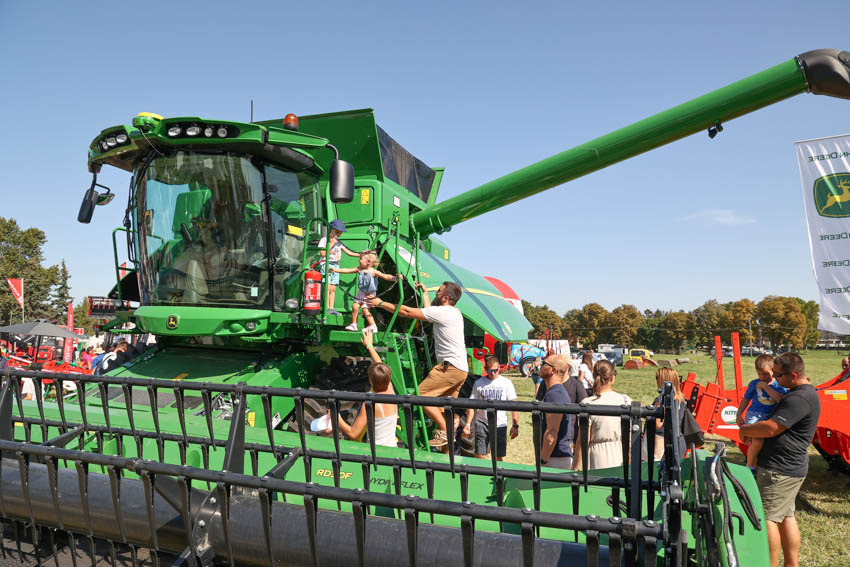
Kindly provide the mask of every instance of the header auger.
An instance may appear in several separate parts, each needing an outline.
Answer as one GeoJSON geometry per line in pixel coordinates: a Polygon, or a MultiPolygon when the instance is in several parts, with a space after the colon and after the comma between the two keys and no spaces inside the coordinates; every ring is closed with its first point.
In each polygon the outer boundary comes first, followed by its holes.
{"type": "MultiPolygon", "coordinates": [[[[381,272],[397,275],[397,283],[382,282],[376,293],[394,304],[420,305],[419,282],[432,291],[446,280],[461,285],[467,351],[482,350],[485,333],[503,341],[526,339],[530,324],[489,281],[452,263],[450,250],[433,236],[458,223],[701,130],[716,135],[731,119],[805,91],[850,99],[849,53],[823,49],[811,52],[439,203],[435,202],[444,170],[426,166],[380,128],[369,109],[250,123],[140,113],[129,125],[106,128],[90,144],[88,165],[93,178],[78,217],[83,223],[115,194],[97,184],[97,173],[107,164],[132,173],[124,226],[130,270],[109,295],[118,301],[114,326],[132,322],[130,333],[155,334],[156,346],[105,376],[74,376],[75,392],[56,398],[21,399],[21,379],[68,381],[67,376],[12,371],[4,377],[0,397],[0,517],[43,547],[44,537],[75,548],[78,539],[154,550],[152,557],[179,556],[189,564],[327,565],[336,563],[433,565],[488,564],[684,565],[697,560],[714,565],[763,565],[767,556],[761,509],[752,475],[732,464],[727,477],[716,478],[722,453],[711,457],[691,446],[688,460],[678,452],[678,423],[665,428],[665,454],[659,463],[641,462],[642,442],[653,455],[655,418],[676,413],[674,399],[665,391],[660,407],[599,407],[418,397],[421,372],[433,365],[429,336],[420,325],[393,315],[378,321],[377,347],[391,370],[395,397],[381,399],[399,404],[398,448],[378,446],[308,433],[308,421],[327,412],[349,418],[362,405],[373,433],[375,395],[368,392],[358,334],[343,330],[355,291],[353,279],[343,274],[334,305],[328,303],[328,276],[304,278],[321,260],[319,242],[337,218],[347,225],[342,240],[351,251],[377,250],[381,272]],[[422,406],[440,406],[449,424],[463,408],[509,409],[532,414],[535,466],[455,458],[452,435],[448,455],[428,451],[428,428],[422,406]],[[544,412],[570,413],[585,425],[590,415],[621,416],[625,467],[567,473],[539,466],[540,428],[544,412]]],[[[343,255],[342,268],[353,267],[355,260],[343,255]]]]}

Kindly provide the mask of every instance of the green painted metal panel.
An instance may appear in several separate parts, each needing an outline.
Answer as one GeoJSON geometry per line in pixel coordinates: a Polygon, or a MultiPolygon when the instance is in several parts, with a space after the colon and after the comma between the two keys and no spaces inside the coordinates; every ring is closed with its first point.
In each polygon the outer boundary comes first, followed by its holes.
{"type": "Polygon", "coordinates": [[[144,331],[160,335],[194,336],[199,335],[244,335],[261,333],[267,330],[271,312],[265,310],[225,308],[154,306],[137,307],[134,314],[137,322],[144,331]],[[254,322],[255,328],[249,331],[244,325],[249,322],[254,322]]]}
{"type": "MultiPolygon", "coordinates": [[[[501,341],[523,340],[527,338],[531,325],[517,309],[502,296],[498,289],[483,277],[427,252],[420,250],[418,254],[419,268],[418,279],[432,291],[436,290],[444,281],[453,281],[462,287],[464,292],[457,306],[463,313],[465,318],[501,341]]],[[[410,265],[415,261],[411,246],[400,242],[398,250],[391,250],[399,266],[400,272],[412,282],[415,276],[410,265]]]]}
{"type": "MultiPolygon", "coordinates": [[[[373,177],[383,182],[383,175],[374,114],[372,109],[355,110],[299,117],[299,132],[327,138],[340,152],[340,157],[353,165],[358,177],[373,177]]],[[[314,152],[314,158],[327,172],[334,156],[333,152],[329,149],[314,152]]],[[[281,126],[281,120],[272,120],[258,123],[268,126],[281,126]]]]}

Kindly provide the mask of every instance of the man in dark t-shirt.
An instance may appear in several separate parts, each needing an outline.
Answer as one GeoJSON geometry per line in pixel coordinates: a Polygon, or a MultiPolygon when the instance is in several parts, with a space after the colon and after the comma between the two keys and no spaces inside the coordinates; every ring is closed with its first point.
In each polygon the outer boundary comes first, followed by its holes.
{"type": "Polygon", "coordinates": [[[769,418],[755,423],[742,425],[739,431],[742,438],[764,438],[764,444],[758,458],[756,478],[763,501],[772,565],[776,564],[781,546],[785,567],[797,567],[801,537],[795,517],[795,499],[808,472],[808,456],[807,449],[814,436],[820,413],[820,404],[815,390],[806,375],[805,366],[799,354],[787,352],[774,360],[773,376],[780,384],[789,390],[775,406],[769,418]]]}
{"type": "MultiPolygon", "coordinates": [[[[574,416],[560,413],[546,413],[543,425],[543,438],[540,457],[542,465],[565,469],[573,469],[572,434],[574,416]]],[[[546,391],[542,398],[542,402],[562,404],[568,404],[573,402],[562,383],[563,379],[569,369],[569,363],[563,355],[550,355],[542,363],[540,374],[546,387],[546,391]]]]}
{"type": "MultiPolygon", "coordinates": [[[[587,391],[577,377],[570,376],[565,373],[562,384],[568,395],[572,403],[581,403],[581,401],[588,397],[587,391]]],[[[573,456],[572,469],[577,470],[582,467],[582,455],[579,441],[580,425],[575,416],[568,417],[572,422],[572,434],[570,440],[572,447],[573,456]]],[[[544,380],[539,386],[536,396],[537,400],[542,401],[548,389],[544,380]]]]}

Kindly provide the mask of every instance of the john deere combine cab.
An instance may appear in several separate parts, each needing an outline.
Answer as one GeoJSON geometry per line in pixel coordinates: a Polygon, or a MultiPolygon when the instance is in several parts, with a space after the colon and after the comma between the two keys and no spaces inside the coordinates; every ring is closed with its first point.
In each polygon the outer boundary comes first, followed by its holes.
{"type": "MultiPolygon", "coordinates": [[[[445,280],[461,285],[467,348],[482,349],[485,332],[502,341],[526,339],[530,324],[486,279],[453,264],[450,250],[434,236],[458,223],[688,135],[707,129],[712,136],[733,118],[805,91],[850,99],[848,52],[811,51],[733,84],[436,204],[442,171],[415,158],[377,125],[371,109],[252,123],[140,114],[129,125],[106,128],[91,143],[88,163],[93,179],[77,218],[88,223],[96,206],[110,202],[114,193],[96,183],[103,164],[131,172],[123,232],[131,271],[113,288],[117,323],[156,337],[156,346],[103,377],[11,371],[5,375],[0,400],[0,517],[19,550],[24,539],[46,554],[128,555],[134,561],[244,565],[404,565],[767,565],[768,555],[760,501],[751,473],[692,446],[682,455],[677,420],[665,420],[663,458],[657,463],[640,457],[654,454],[656,419],[678,414],[678,402],[664,390],[659,407],[566,405],[418,397],[418,383],[433,363],[429,330],[394,313],[378,321],[377,348],[392,370],[395,397],[369,393],[358,333],[345,331],[357,283],[344,274],[333,305],[328,304],[328,275],[314,275],[323,262],[319,245],[335,218],[346,222],[342,242],[351,250],[377,249],[382,271],[397,275],[397,282],[382,282],[377,294],[394,305],[421,305],[417,282],[432,292],[445,280]],[[485,409],[492,429],[499,409],[531,414],[535,465],[455,458],[453,435],[446,454],[429,451],[425,405],[441,408],[449,425],[468,408],[485,409]],[[546,413],[572,414],[583,427],[579,442],[586,451],[588,419],[594,414],[621,417],[623,467],[567,472],[540,466],[541,426],[546,413]],[[376,447],[374,440],[376,401],[399,404],[398,448],[376,447]],[[358,408],[367,414],[367,443],[340,440],[336,417],[350,418],[358,408]],[[334,435],[312,435],[308,422],[329,411],[334,435]],[[37,382],[35,400],[23,400],[21,379],[37,382]],[[59,397],[41,394],[50,381],[57,392],[74,391],[59,397]]],[[[354,259],[343,256],[343,267],[354,267],[354,259]]]]}

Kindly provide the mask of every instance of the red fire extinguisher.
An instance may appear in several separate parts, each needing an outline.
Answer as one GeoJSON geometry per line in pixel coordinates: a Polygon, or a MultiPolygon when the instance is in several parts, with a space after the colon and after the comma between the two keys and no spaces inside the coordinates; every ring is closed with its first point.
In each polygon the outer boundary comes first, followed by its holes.
{"type": "Polygon", "coordinates": [[[302,309],[309,314],[318,314],[321,308],[321,296],[322,298],[321,285],[322,275],[318,272],[311,269],[304,273],[304,289],[302,309]]]}

